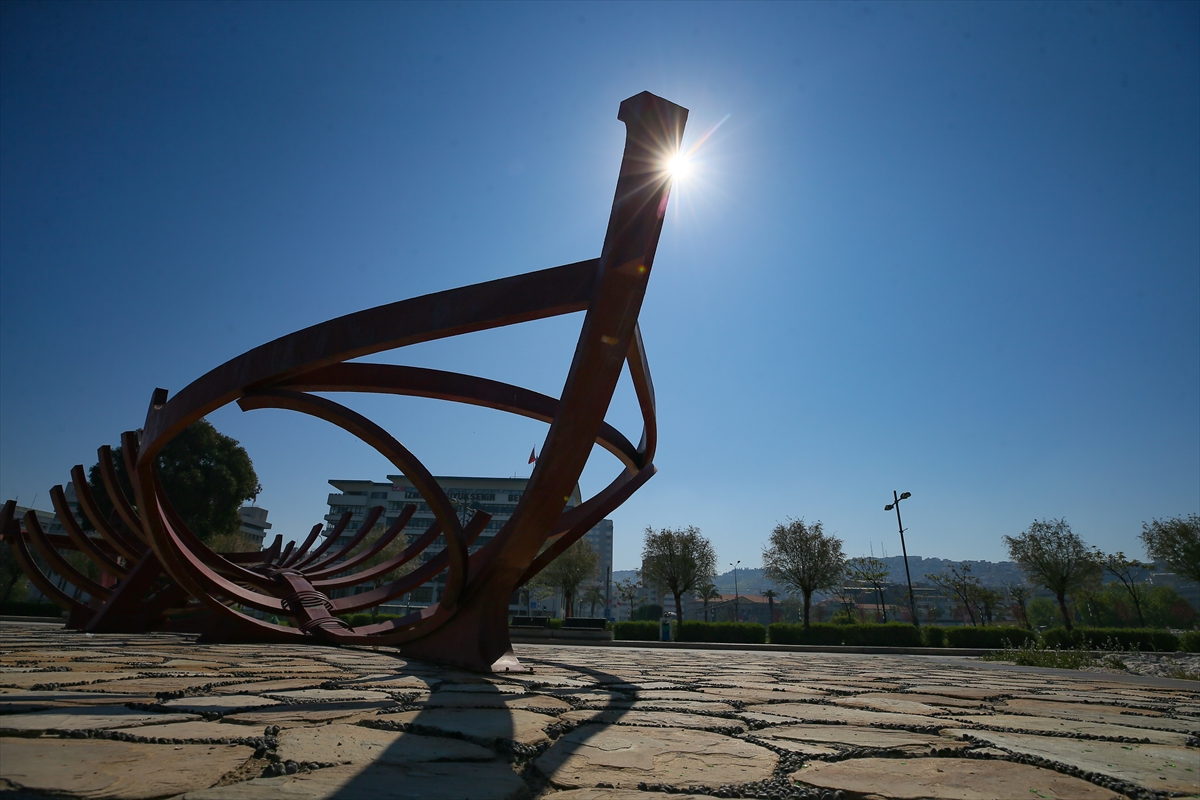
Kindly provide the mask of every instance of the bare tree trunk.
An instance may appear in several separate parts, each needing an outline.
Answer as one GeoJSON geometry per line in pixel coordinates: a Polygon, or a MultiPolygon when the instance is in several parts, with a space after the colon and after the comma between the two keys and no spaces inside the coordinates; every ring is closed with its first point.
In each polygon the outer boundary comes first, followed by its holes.
{"type": "Polygon", "coordinates": [[[809,627],[810,619],[811,591],[803,591],[803,626],[806,631],[809,627]]]}
{"type": "Polygon", "coordinates": [[[681,623],[683,620],[683,616],[681,598],[681,594],[676,593],[674,596],[677,614],[677,620],[681,623]]]}
{"type": "Polygon", "coordinates": [[[1064,623],[1068,631],[1073,631],[1073,626],[1072,621],[1069,614],[1065,598],[1065,593],[1060,591],[1056,593],[1056,598],[1058,602],[1064,623]]]}

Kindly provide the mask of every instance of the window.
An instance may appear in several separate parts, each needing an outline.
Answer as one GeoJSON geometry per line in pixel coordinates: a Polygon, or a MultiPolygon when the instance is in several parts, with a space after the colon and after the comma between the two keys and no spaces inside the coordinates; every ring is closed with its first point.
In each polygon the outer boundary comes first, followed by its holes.
{"type": "Polygon", "coordinates": [[[372,491],[370,494],[370,499],[386,499],[387,495],[387,492],[372,491]]]}
{"type": "Polygon", "coordinates": [[[388,509],[393,511],[401,509],[402,505],[401,501],[388,501],[388,509]]]}

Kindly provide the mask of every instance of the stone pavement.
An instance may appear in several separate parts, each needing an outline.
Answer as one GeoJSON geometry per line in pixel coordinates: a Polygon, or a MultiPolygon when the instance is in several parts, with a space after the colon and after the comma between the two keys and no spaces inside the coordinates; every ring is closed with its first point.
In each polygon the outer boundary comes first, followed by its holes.
{"type": "Polygon", "coordinates": [[[670,791],[677,797],[842,798],[1078,798],[1200,796],[1200,685],[1084,673],[1003,669],[963,659],[890,656],[667,650],[544,645],[518,645],[517,653],[533,674],[486,676],[404,659],[395,650],[253,645],[198,645],[186,635],[84,635],[52,627],[0,624],[0,789],[7,797],[176,798],[207,800],[234,798],[430,798],[594,800],[653,800],[670,791]]]}

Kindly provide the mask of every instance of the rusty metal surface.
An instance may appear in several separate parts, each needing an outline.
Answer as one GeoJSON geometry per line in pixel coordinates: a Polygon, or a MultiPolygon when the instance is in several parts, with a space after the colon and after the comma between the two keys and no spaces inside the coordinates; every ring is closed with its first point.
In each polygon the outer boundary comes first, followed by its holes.
{"type": "Polygon", "coordinates": [[[314,325],[258,347],[214,369],[175,394],[155,389],[142,432],[122,435],[122,449],[135,497],[121,491],[109,446],[99,448],[99,474],[116,512],[103,520],[80,465],[72,471],[81,509],[99,536],[85,534],[58,488],[51,496],[68,536],[48,538],[30,512],[22,525],[6,503],[0,529],[37,588],[69,612],[71,624],[91,630],[136,630],[188,626],[216,639],[400,645],[405,654],[485,671],[521,669],[508,644],[508,597],[651,478],[657,441],[654,394],[638,320],[671,191],[665,164],[679,150],[688,111],[647,92],[623,101],[618,115],[628,133],[601,257],[379,306],[314,325]],[[382,454],[410,480],[436,518],[426,532],[404,533],[417,507],[409,505],[387,531],[358,553],[384,509],[375,506],[348,542],[334,547],[352,517],[347,512],[315,548],[322,526],[314,526],[303,543],[284,546],[281,536],[260,553],[214,553],[178,516],[157,480],[156,459],[174,437],[210,412],[235,401],[243,410],[284,409],[316,417],[347,431],[382,454]],[[324,394],[366,392],[424,397],[485,407],[544,421],[550,427],[529,482],[512,515],[489,542],[470,552],[491,516],[478,510],[465,523],[425,465],[388,431],[324,394]],[[570,369],[559,399],[484,378],[422,368],[348,361],[408,345],[580,311],[585,313],[570,369]],[[354,628],[341,618],[423,587],[441,589],[435,603],[398,619],[354,628]],[[571,510],[565,504],[596,444],[615,455],[623,469],[604,490],[571,510]],[[644,424],[638,446],[604,421],[622,369],[629,369],[644,424]],[[60,549],[78,549],[117,583],[110,588],[88,578],[62,556],[60,549]],[[76,595],[58,589],[32,556],[30,544],[50,569],[75,586],[76,595]],[[362,566],[404,534],[403,551],[373,567],[362,566]],[[441,549],[407,574],[388,578],[440,543],[441,549]],[[331,599],[334,590],[370,586],[366,592],[331,599]]]}

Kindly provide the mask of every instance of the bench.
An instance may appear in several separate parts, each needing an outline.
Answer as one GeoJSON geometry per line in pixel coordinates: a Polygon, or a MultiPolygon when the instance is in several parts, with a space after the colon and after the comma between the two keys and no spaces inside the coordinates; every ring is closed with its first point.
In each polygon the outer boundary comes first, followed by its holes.
{"type": "Polygon", "coordinates": [[[549,617],[515,616],[511,618],[510,627],[529,628],[546,628],[549,623],[549,617]]]}
{"type": "Polygon", "coordinates": [[[570,629],[599,630],[604,630],[606,626],[606,620],[603,618],[589,618],[569,617],[563,620],[563,629],[570,629]]]}

